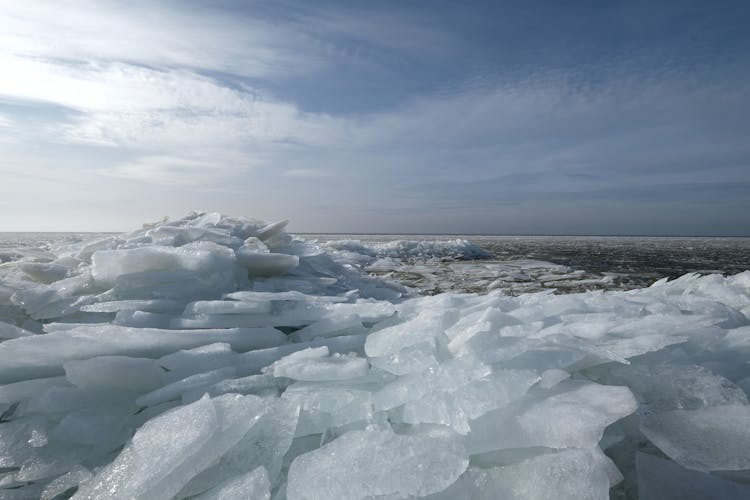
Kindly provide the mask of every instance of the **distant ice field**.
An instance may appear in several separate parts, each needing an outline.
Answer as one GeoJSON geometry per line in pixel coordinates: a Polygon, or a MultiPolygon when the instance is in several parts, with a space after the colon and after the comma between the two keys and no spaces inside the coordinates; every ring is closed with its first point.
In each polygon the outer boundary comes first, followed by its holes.
{"type": "Polygon", "coordinates": [[[396,242],[441,242],[459,239],[471,242],[484,251],[486,255],[443,254],[425,258],[424,254],[389,256],[375,260],[365,267],[371,273],[396,280],[423,293],[433,294],[448,291],[481,292],[497,288],[516,294],[551,289],[559,293],[569,293],[590,290],[625,290],[645,287],[662,278],[673,279],[688,273],[732,275],[750,268],[750,238],[724,237],[643,237],[553,236],[394,235],[303,234],[305,238],[326,242],[333,248],[340,248],[339,242],[360,241],[365,248],[392,245],[396,242]]]}
{"type": "MultiPolygon", "coordinates": [[[[732,275],[750,268],[750,238],[724,237],[546,236],[409,235],[405,234],[391,235],[300,233],[301,238],[318,242],[330,249],[370,252],[371,259],[363,266],[371,274],[394,280],[425,294],[434,294],[446,291],[481,292],[498,289],[515,294],[551,289],[559,293],[571,293],[592,290],[627,290],[645,287],[662,278],[673,279],[688,273],[732,275]],[[427,245],[451,242],[457,240],[467,241],[477,246],[480,252],[462,252],[447,246],[442,253],[425,251],[427,245]]],[[[104,237],[114,233],[34,232],[0,232],[0,263],[40,253],[58,246],[104,237]]]]}

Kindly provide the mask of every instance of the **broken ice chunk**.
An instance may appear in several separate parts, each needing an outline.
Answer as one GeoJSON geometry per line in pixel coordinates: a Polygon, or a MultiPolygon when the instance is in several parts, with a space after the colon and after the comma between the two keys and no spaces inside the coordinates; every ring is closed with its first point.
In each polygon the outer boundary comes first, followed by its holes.
{"type": "MultiPolygon", "coordinates": [[[[301,351],[290,355],[276,363],[273,368],[274,377],[283,377],[306,381],[323,381],[344,380],[366,376],[369,368],[367,360],[353,355],[342,355],[337,353],[326,357],[287,359],[305,352],[301,351]]],[[[327,352],[328,348],[324,347],[327,352]]]]}
{"type": "Polygon", "coordinates": [[[146,237],[150,238],[154,244],[169,246],[181,246],[198,240],[205,241],[210,241],[224,246],[235,247],[241,245],[241,240],[229,234],[228,231],[216,228],[181,227],[181,228],[169,226],[160,226],[146,232],[146,237]]]}
{"type": "Polygon", "coordinates": [[[569,449],[554,453],[544,454],[510,465],[487,469],[471,468],[455,483],[446,490],[428,498],[432,500],[493,500],[497,499],[520,500],[545,500],[549,499],[570,500],[599,500],[609,498],[610,479],[609,471],[614,466],[609,459],[597,450],[569,449]]]}
{"type": "Polygon", "coordinates": [[[129,436],[123,428],[129,416],[128,412],[116,407],[103,407],[99,408],[90,408],[73,411],[65,415],[56,427],[52,431],[51,435],[56,441],[68,444],[79,444],[105,446],[112,449],[122,445],[129,436]]]}
{"type": "Polygon", "coordinates": [[[5,340],[34,335],[33,332],[24,329],[11,324],[0,321],[0,340],[5,340]]]}
{"type": "Polygon", "coordinates": [[[171,321],[174,317],[173,315],[146,312],[142,311],[123,310],[117,313],[112,323],[117,325],[144,328],[168,328],[171,321]]]}
{"type": "Polygon", "coordinates": [[[268,253],[269,251],[268,247],[257,237],[249,237],[244,240],[242,247],[248,251],[258,253],[268,253]]]}
{"type": "Polygon", "coordinates": [[[71,470],[49,483],[45,488],[39,500],[51,500],[57,497],[66,491],[92,478],[93,474],[86,468],[78,464],[76,464],[71,470]]]}
{"type": "Polygon", "coordinates": [[[184,313],[189,315],[208,314],[247,314],[268,313],[272,312],[271,301],[245,302],[226,300],[217,300],[215,301],[198,301],[187,304],[184,313]]]}
{"type": "Polygon", "coordinates": [[[167,372],[162,374],[164,380],[171,383],[183,379],[187,376],[235,365],[238,361],[239,355],[233,351],[230,345],[226,343],[214,343],[190,349],[180,350],[162,357],[158,361],[158,365],[167,372]]]}
{"type": "Polygon", "coordinates": [[[391,355],[380,357],[370,357],[369,360],[372,366],[396,375],[404,375],[438,368],[439,362],[436,356],[436,352],[434,341],[429,341],[409,346],[391,355]]]}
{"type": "Polygon", "coordinates": [[[346,302],[350,299],[345,296],[341,296],[313,295],[294,290],[290,290],[278,292],[264,291],[250,291],[245,290],[241,291],[233,292],[224,295],[225,298],[245,302],[258,302],[279,301],[298,301],[314,303],[342,302],[346,302]]]}
{"type": "Polygon", "coordinates": [[[90,264],[92,255],[96,252],[102,250],[112,250],[118,247],[123,241],[120,237],[111,236],[96,240],[95,240],[83,246],[78,252],[76,256],[79,259],[90,264]]]}
{"type": "Polygon", "coordinates": [[[177,498],[184,498],[204,491],[233,477],[253,470],[262,465],[268,472],[268,477],[272,486],[278,485],[283,459],[291,445],[298,419],[299,407],[292,403],[281,400],[267,402],[267,410],[261,417],[240,440],[213,465],[195,476],[178,494],[177,498]]]}
{"type": "Polygon", "coordinates": [[[521,397],[539,380],[539,376],[536,372],[525,370],[499,370],[483,378],[469,382],[454,392],[433,392],[418,400],[409,402],[404,405],[402,416],[404,422],[413,424],[422,423],[431,423],[448,425],[461,434],[467,434],[470,430],[469,421],[477,418],[492,410],[505,406],[521,397]]]}
{"type": "Polygon", "coordinates": [[[92,257],[92,272],[95,283],[107,286],[113,286],[118,277],[137,274],[146,272],[183,270],[190,271],[203,275],[218,273],[234,267],[234,252],[227,248],[210,242],[199,242],[189,244],[178,248],[155,246],[143,247],[125,250],[105,250],[94,253],[92,257]]]}
{"type": "Polygon", "coordinates": [[[259,239],[263,241],[266,241],[282,233],[285,227],[289,224],[289,220],[284,219],[267,225],[258,230],[257,230],[256,234],[259,239]]]}
{"type": "Polygon", "coordinates": [[[615,366],[603,367],[595,372],[599,381],[614,385],[628,385],[649,411],[657,412],[680,409],[696,409],[708,406],[733,405],[748,405],[748,399],[743,390],[725,378],[701,366],[664,363],[657,365],[615,366]]]}
{"type": "Polygon", "coordinates": [[[242,498],[246,498],[252,500],[270,500],[270,484],[266,470],[264,467],[258,467],[250,472],[230,478],[220,484],[209,490],[192,498],[192,500],[236,500],[242,498]]]}
{"type": "Polygon", "coordinates": [[[294,337],[302,341],[307,341],[317,337],[331,337],[341,335],[347,335],[367,332],[362,323],[362,320],[358,314],[350,314],[337,318],[325,318],[308,325],[294,333],[294,337]]]}
{"type": "Polygon", "coordinates": [[[710,474],[682,468],[673,462],[639,452],[636,452],[636,463],[638,478],[638,495],[640,500],[745,500],[750,498],[750,485],[735,483],[710,474]]]}
{"type": "Polygon", "coordinates": [[[66,277],[70,270],[68,267],[52,263],[25,262],[19,265],[19,268],[30,278],[37,282],[48,284],[58,281],[66,277]]]}
{"type": "Polygon", "coordinates": [[[597,445],[606,427],[617,420],[635,411],[638,406],[636,401],[629,389],[625,387],[604,386],[588,383],[532,403],[526,408],[518,408],[510,407],[489,412],[471,422],[471,431],[468,436],[467,446],[472,454],[507,448],[542,446],[553,448],[578,447],[590,448],[597,445]]]}
{"type": "Polygon", "coordinates": [[[435,370],[403,376],[387,384],[373,394],[373,404],[377,410],[386,410],[397,407],[409,401],[417,400],[432,392],[449,392],[458,390],[473,380],[483,378],[491,373],[491,368],[487,365],[459,360],[451,360],[440,365],[435,370]]]}
{"type": "Polygon", "coordinates": [[[353,356],[344,356],[337,354],[331,357],[328,346],[306,348],[289,354],[275,362],[269,369],[275,377],[284,377],[299,380],[313,381],[342,380],[364,376],[367,374],[368,364],[366,359],[353,356]]]}
{"type": "Polygon", "coordinates": [[[288,475],[287,500],[300,500],[359,499],[397,494],[403,497],[412,495],[423,496],[443,490],[457,479],[468,466],[468,458],[455,434],[444,431],[411,435],[399,435],[390,431],[365,430],[348,432],[320,448],[297,457],[291,464],[288,475]],[[330,474],[331,470],[346,471],[341,474],[330,474]]]}
{"type": "Polygon", "coordinates": [[[112,463],[100,470],[94,478],[87,482],[83,483],[73,498],[77,500],[114,498],[138,498],[169,499],[183,485],[166,482],[170,475],[181,464],[198,454],[215,433],[219,425],[216,409],[207,397],[194,403],[165,413],[149,421],[138,430],[130,442],[112,463]]]}
{"type": "Polygon", "coordinates": [[[15,412],[15,417],[37,414],[41,415],[58,413],[59,414],[79,409],[101,406],[117,407],[125,411],[133,410],[133,393],[122,391],[113,390],[109,388],[83,388],[60,386],[53,386],[30,398],[21,402],[15,412]]]}
{"type": "Polygon", "coordinates": [[[299,265],[299,257],[295,255],[284,254],[280,253],[258,253],[242,247],[236,253],[237,262],[247,269],[249,276],[254,277],[267,277],[283,275],[299,265]]]}
{"type": "Polygon", "coordinates": [[[0,404],[6,403],[10,404],[36,396],[48,388],[56,386],[70,386],[65,377],[52,377],[50,378],[43,378],[26,380],[0,386],[0,404]]]}
{"type": "Polygon", "coordinates": [[[80,274],[60,280],[48,286],[36,285],[31,287],[18,290],[11,297],[12,303],[23,308],[29,316],[36,320],[56,318],[79,311],[77,306],[83,295],[90,293],[95,287],[90,272],[84,272],[80,274]]]}
{"type": "Polygon", "coordinates": [[[173,312],[179,312],[181,306],[179,302],[165,299],[152,299],[148,300],[125,300],[102,302],[82,306],[79,310],[87,312],[109,312],[132,311],[138,310],[148,312],[160,313],[173,312]]]}
{"type": "Polygon", "coordinates": [[[264,406],[260,399],[252,396],[226,395],[212,400],[206,397],[196,402],[167,412],[149,421],[141,427],[116,459],[97,473],[93,479],[83,484],[73,498],[77,500],[83,499],[128,498],[170,499],[195,475],[209,466],[244,436],[263,414],[264,406]]]}
{"type": "Polygon", "coordinates": [[[562,381],[570,377],[570,375],[567,371],[553,368],[544,371],[541,376],[541,380],[539,382],[539,386],[544,389],[549,389],[553,387],[562,381]]]}
{"type": "Polygon", "coordinates": [[[329,356],[330,352],[327,346],[321,346],[319,347],[310,347],[302,349],[287,355],[275,362],[272,367],[273,371],[288,365],[293,365],[299,362],[310,359],[317,359],[329,356]]]}
{"type": "Polygon", "coordinates": [[[495,307],[489,307],[483,311],[478,311],[463,317],[454,325],[446,330],[446,334],[450,339],[449,347],[453,352],[457,351],[459,347],[476,334],[484,332],[497,332],[503,327],[518,325],[521,323],[517,318],[506,313],[495,307]]]}
{"type": "Polygon", "coordinates": [[[322,433],[328,428],[341,426],[349,423],[371,419],[373,413],[371,393],[363,389],[316,383],[294,383],[283,393],[282,398],[299,406],[301,410],[298,424],[295,435],[300,436],[322,433]]]}
{"type": "Polygon", "coordinates": [[[194,330],[169,330],[132,328],[113,325],[86,325],[46,334],[13,339],[0,343],[0,358],[4,360],[0,367],[0,382],[10,382],[32,377],[52,376],[62,374],[63,364],[69,361],[105,355],[123,355],[155,358],[182,349],[187,349],[217,342],[226,342],[239,352],[280,344],[287,338],[281,331],[271,328],[245,328],[194,330]]]}
{"type": "Polygon", "coordinates": [[[190,376],[157,389],[136,399],[136,404],[142,407],[149,406],[153,406],[176,398],[187,392],[206,387],[223,380],[233,377],[236,372],[236,367],[227,367],[215,370],[190,376]]]}
{"type": "Polygon", "coordinates": [[[71,361],[63,365],[67,380],[74,385],[80,388],[104,388],[126,390],[136,392],[146,392],[154,389],[162,384],[162,376],[163,370],[156,365],[155,361],[151,359],[122,356],[101,356],[88,359],[71,361]]]}
{"type": "Polygon", "coordinates": [[[263,396],[271,395],[278,396],[279,390],[279,386],[278,381],[271,375],[265,373],[260,375],[252,375],[243,377],[224,380],[210,386],[206,390],[212,397],[227,393],[252,394],[263,396]]]}
{"type": "Polygon", "coordinates": [[[379,357],[390,355],[412,345],[432,340],[443,333],[445,329],[455,318],[455,311],[435,311],[427,309],[416,317],[410,320],[373,332],[368,336],[365,346],[365,350],[368,356],[379,357]]]}
{"type": "Polygon", "coordinates": [[[688,468],[701,471],[750,469],[750,405],[726,405],[692,410],[674,410],[642,417],[641,430],[646,436],[667,455],[681,465],[688,468]]]}

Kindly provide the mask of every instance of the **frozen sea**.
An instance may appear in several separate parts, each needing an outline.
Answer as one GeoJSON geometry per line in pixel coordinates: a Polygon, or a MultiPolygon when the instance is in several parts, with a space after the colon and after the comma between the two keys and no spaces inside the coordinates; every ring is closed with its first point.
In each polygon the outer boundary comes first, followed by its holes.
{"type": "MultiPolygon", "coordinates": [[[[687,273],[732,275],[750,268],[750,238],[732,237],[647,237],[625,236],[535,236],[364,234],[299,233],[300,237],[335,248],[340,242],[359,242],[364,246],[385,246],[398,242],[422,243],[467,240],[484,251],[487,255],[470,255],[448,252],[432,256],[417,252],[404,252],[366,263],[365,268],[371,274],[397,281],[423,294],[433,294],[449,291],[482,293],[496,288],[515,294],[551,289],[558,293],[572,293],[590,290],[625,290],[645,287],[662,278],[675,279],[687,273]]],[[[108,236],[115,233],[53,232],[0,232],[0,263],[47,251],[56,247],[108,236]]]]}
{"type": "Polygon", "coordinates": [[[687,273],[718,274],[735,274],[750,268],[750,238],[726,237],[644,237],[622,236],[488,236],[462,235],[373,235],[303,234],[302,236],[323,242],[360,241],[366,244],[385,244],[397,241],[441,241],[458,239],[467,240],[487,252],[488,256],[445,255],[426,260],[419,255],[372,263],[366,268],[374,274],[392,278],[430,294],[446,291],[480,292],[495,288],[501,288],[513,294],[552,289],[560,293],[594,290],[625,290],[645,287],[662,278],[674,279],[687,273]]]}
{"type": "Polygon", "coordinates": [[[287,234],[285,221],[271,223],[214,213],[192,212],[180,220],[162,222],[127,233],[0,233],[0,500],[123,499],[395,500],[584,499],[748,499],[750,492],[750,239],[734,238],[559,237],[287,234]]]}

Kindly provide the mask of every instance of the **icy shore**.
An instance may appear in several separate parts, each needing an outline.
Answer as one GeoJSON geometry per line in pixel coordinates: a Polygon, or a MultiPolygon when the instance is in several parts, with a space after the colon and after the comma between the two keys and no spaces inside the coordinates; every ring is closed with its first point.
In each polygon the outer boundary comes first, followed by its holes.
{"type": "Polygon", "coordinates": [[[363,268],[395,258],[480,258],[482,250],[464,241],[367,247],[353,241],[325,247],[286,235],[283,223],[269,224],[210,213],[197,213],[130,233],[29,254],[0,265],[0,499],[56,498],[223,499],[448,499],[750,498],[750,271],[727,277],[690,275],[642,289],[557,295],[546,292],[509,296],[496,289],[485,295],[447,293],[418,297],[396,284],[369,276],[363,268]]]}

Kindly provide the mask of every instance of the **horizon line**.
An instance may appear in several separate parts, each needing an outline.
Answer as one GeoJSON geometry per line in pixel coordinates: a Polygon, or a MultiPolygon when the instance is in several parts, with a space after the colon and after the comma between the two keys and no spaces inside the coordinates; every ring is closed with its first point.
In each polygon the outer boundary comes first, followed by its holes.
{"type": "MultiPolygon", "coordinates": [[[[325,235],[336,236],[441,236],[490,237],[580,237],[643,238],[750,238],[750,234],[741,235],[719,234],[608,234],[584,233],[572,233],[568,234],[560,233],[437,233],[433,232],[425,233],[385,232],[349,232],[327,231],[288,231],[288,234],[307,236],[325,235]]],[[[70,230],[72,231],[49,230],[11,231],[0,230],[0,234],[125,234],[139,230],[134,229],[126,231],[70,230]]]]}

